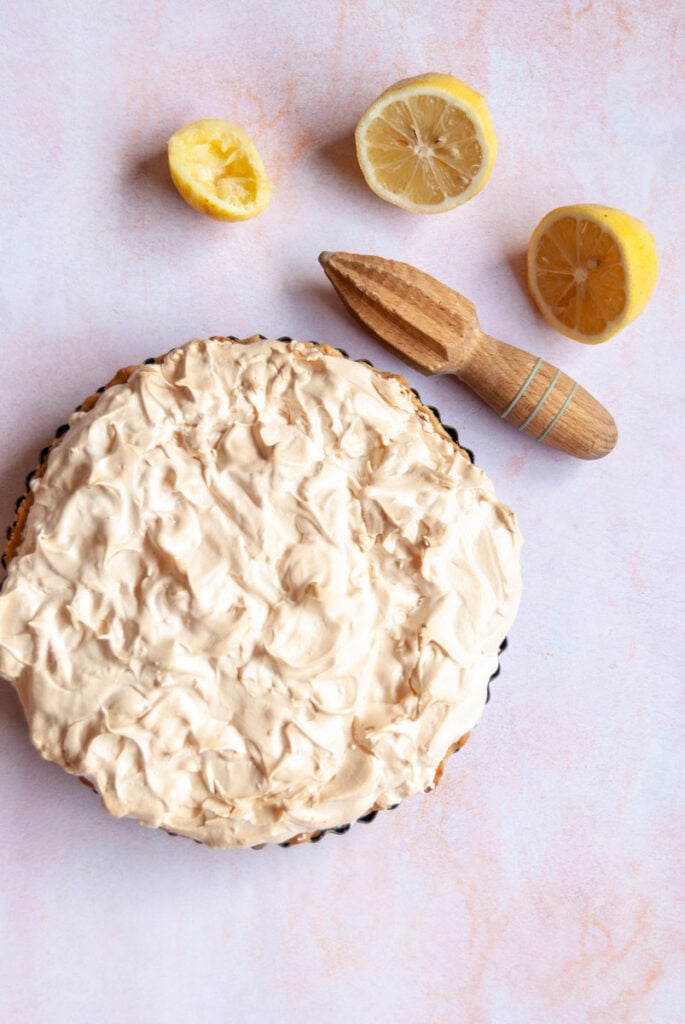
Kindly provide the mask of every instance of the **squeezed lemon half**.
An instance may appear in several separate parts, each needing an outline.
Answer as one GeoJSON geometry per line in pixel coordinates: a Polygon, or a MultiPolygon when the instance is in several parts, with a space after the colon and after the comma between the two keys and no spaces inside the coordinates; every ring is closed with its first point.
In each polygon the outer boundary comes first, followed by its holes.
{"type": "Polygon", "coordinates": [[[588,344],[600,343],[615,335],[642,312],[654,290],[658,273],[658,263],[654,239],[642,222],[619,210],[596,204],[585,204],[557,208],[546,215],[533,232],[528,247],[528,283],[535,302],[548,323],[566,336],[588,344]]]}
{"type": "Polygon", "coordinates": [[[178,191],[190,206],[208,216],[225,221],[238,221],[254,217],[264,209],[272,191],[260,156],[252,140],[239,128],[220,119],[204,119],[187,124],[173,134],[168,143],[168,157],[171,176],[178,191]]]}
{"type": "Polygon", "coordinates": [[[451,75],[432,72],[398,82],[380,95],[361,117],[355,135],[358,161],[367,184],[380,197],[405,209],[420,213],[439,213],[453,208],[469,200],[482,189],[491,173],[497,149],[496,137],[484,97],[451,75]]]}

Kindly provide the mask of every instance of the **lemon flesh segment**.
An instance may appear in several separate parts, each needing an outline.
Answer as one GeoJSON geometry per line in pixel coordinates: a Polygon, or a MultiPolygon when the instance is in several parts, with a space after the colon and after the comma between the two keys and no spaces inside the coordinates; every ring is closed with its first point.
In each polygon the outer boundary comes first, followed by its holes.
{"type": "Polygon", "coordinates": [[[249,219],[262,211],[268,202],[271,190],[260,156],[254,144],[242,130],[219,119],[206,119],[188,124],[174,133],[168,144],[169,167],[174,184],[187,203],[200,212],[220,220],[232,221],[249,219]]]}
{"type": "Polygon", "coordinates": [[[642,312],[656,284],[658,264],[654,239],[641,222],[621,211],[595,204],[560,207],[546,215],[534,231],[528,247],[528,283],[535,302],[548,323],[567,336],[582,342],[594,344],[608,340],[642,312]]]}
{"type": "Polygon", "coordinates": [[[359,121],[355,136],[359,164],[368,186],[383,199],[414,212],[435,213],[454,208],[476,195],[485,184],[491,172],[496,152],[496,139],[485,101],[478,93],[451,76],[432,73],[398,83],[382,94],[368,109],[359,121]]]}

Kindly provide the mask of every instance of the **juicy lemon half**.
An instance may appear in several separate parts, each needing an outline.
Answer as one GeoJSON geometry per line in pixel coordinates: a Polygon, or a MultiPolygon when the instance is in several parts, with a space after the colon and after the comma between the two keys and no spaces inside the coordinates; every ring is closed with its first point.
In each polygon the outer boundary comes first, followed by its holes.
{"type": "Polygon", "coordinates": [[[562,333],[578,341],[591,344],[603,342],[614,335],[642,312],[657,282],[658,264],[654,239],[642,222],[618,210],[594,204],[559,207],[547,214],[532,234],[528,250],[528,276],[529,288],[540,311],[549,324],[562,333]]]}
{"type": "Polygon", "coordinates": [[[271,186],[266,176],[262,161],[254,144],[241,129],[220,119],[203,119],[186,125],[175,132],[168,142],[169,167],[174,184],[185,201],[195,209],[211,217],[226,221],[238,221],[254,217],[264,209],[270,197],[271,186]]]}
{"type": "Polygon", "coordinates": [[[398,82],[380,95],[361,117],[355,135],[358,161],[367,184],[380,197],[407,210],[420,213],[438,213],[454,208],[475,196],[484,186],[492,170],[497,148],[496,138],[484,97],[449,74],[429,73],[398,82]]]}

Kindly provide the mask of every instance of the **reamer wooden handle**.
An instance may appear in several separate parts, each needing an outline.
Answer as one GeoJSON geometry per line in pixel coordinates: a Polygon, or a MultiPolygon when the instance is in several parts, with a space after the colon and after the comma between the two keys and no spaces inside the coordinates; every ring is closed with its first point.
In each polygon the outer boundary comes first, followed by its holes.
{"type": "Polygon", "coordinates": [[[452,371],[503,419],[527,435],[552,447],[579,458],[591,460],[606,456],[614,447],[617,440],[617,428],[613,418],[606,408],[573,379],[543,359],[480,332],[480,336],[471,349],[470,357],[452,371]]]}

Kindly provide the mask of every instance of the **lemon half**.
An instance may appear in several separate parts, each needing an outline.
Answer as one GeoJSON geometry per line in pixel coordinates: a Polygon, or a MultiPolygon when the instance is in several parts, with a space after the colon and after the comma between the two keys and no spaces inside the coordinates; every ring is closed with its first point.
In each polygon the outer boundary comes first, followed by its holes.
{"type": "Polygon", "coordinates": [[[496,137],[484,97],[451,75],[432,72],[398,82],[380,95],[361,117],[355,135],[358,161],[367,184],[380,197],[407,210],[420,213],[439,213],[453,208],[469,200],[482,189],[491,173],[497,149],[496,137]]]}
{"type": "Polygon", "coordinates": [[[548,323],[567,336],[584,343],[595,344],[609,339],[641,313],[654,290],[658,273],[658,263],[654,239],[642,222],[619,210],[596,204],[583,204],[557,208],[546,215],[532,234],[528,249],[528,283],[535,302],[548,323]]]}
{"type": "Polygon", "coordinates": [[[252,140],[239,128],[220,119],[204,119],[187,124],[174,133],[168,143],[168,157],[171,176],[178,191],[190,206],[208,216],[225,221],[238,221],[254,217],[264,209],[272,191],[260,156],[252,140]]]}

